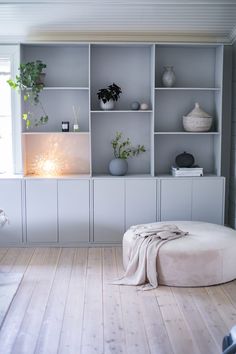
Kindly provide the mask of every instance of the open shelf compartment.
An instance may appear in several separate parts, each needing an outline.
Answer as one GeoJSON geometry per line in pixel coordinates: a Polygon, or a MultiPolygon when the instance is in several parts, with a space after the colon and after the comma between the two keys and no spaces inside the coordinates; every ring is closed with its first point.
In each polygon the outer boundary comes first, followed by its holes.
{"type": "MultiPolygon", "coordinates": [[[[45,125],[41,125],[35,128],[33,120],[30,129],[31,133],[36,131],[48,132],[61,131],[62,121],[69,121],[70,125],[70,130],[73,131],[73,124],[75,120],[73,110],[73,105],[76,109],[76,112],[79,108],[79,123],[80,131],[85,132],[89,132],[89,92],[85,90],[65,91],[61,90],[57,91],[51,90],[45,90],[40,93],[40,99],[49,118],[48,122],[45,125]]],[[[28,111],[33,112],[35,118],[38,119],[43,113],[41,109],[40,105],[34,106],[30,106],[28,102],[23,104],[23,111],[28,111]]],[[[27,131],[27,130],[23,121],[23,131],[27,131]]]]}
{"type": "Polygon", "coordinates": [[[104,114],[100,113],[92,118],[91,125],[92,157],[93,175],[107,175],[109,172],[108,167],[110,161],[114,158],[111,144],[111,140],[115,137],[116,132],[122,132],[124,140],[129,137],[133,146],[144,145],[146,149],[146,152],[139,155],[139,156],[127,159],[129,167],[128,172],[130,174],[142,174],[149,175],[150,173],[151,126],[151,113],[148,117],[146,114],[130,114],[117,113],[116,115],[105,113],[104,114]]]}
{"type": "Polygon", "coordinates": [[[42,60],[47,66],[45,70],[46,74],[45,81],[45,86],[52,87],[89,87],[89,45],[85,44],[52,44],[37,44],[33,45],[24,44],[22,47],[22,62],[24,63],[37,60],[42,60]]]}
{"type": "Polygon", "coordinates": [[[170,131],[183,132],[183,116],[188,114],[194,107],[195,103],[198,102],[203,110],[210,114],[213,118],[213,123],[210,131],[216,132],[220,131],[221,122],[220,107],[220,93],[217,91],[181,91],[156,91],[155,96],[155,132],[166,132],[170,131]]]}
{"type": "Polygon", "coordinates": [[[58,133],[38,134],[22,134],[24,169],[24,175],[41,176],[50,176],[77,175],[90,175],[90,134],[78,134],[58,133]]]}
{"type": "Polygon", "coordinates": [[[91,104],[92,110],[100,110],[99,103],[97,96],[97,91],[102,88],[106,88],[110,84],[114,83],[121,87],[122,93],[119,100],[115,104],[115,110],[129,110],[131,103],[135,101],[148,103],[149,109],[152,109],[152,104],[151,100],[152,96],[152,80],[151,76],[152,70],[152,46],[143,44],[124,45],[97,45],[91,45],[91,104]]]}
{"type": "Polygon", "coordinates": [[[155,135],[155,175],[170,174],[170,168],[175,164],[175,160],[176,156],[184,152],[190,153],[194,156],[195,162],[199,167],[203,167],[204,174],[220,175],[220,155],[219,153],[221,141],[220,140],[220,136],[216,135],[205,135],[201,134],[199,135],[155,135]]]}

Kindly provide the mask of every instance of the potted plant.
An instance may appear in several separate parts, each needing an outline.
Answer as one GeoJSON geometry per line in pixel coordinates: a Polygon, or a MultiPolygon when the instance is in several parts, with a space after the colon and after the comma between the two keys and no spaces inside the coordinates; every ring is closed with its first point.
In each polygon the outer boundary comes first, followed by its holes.
{"type": "Polygon", "coordinates": [[[122,137],[122,133],[120,132],[116,132],[116,136],[115,137],[111,142],[113,150],[113,153],[115,158],[110,161],[109,166],[109,170],[111,174],[117,176],[121,176],[126,174],[128,170],[128,166],[127,159],[130,157],[134,157],[146,151],[144,145],[139,145],[136,147],[132,146],[129,137],[125,140],[121,141],[122,137]]]}
{"type": "Polygon", "coordinates": [[[120,87],[114,83],[105,88],[101,89],[97,92],[98,99],[100,100],[100,105],[101,109],[106,110],[111,110],[114,108],[114,104],[118,99],[119,98],[122,91],[120,87]]]}
{"type": "MultiPolygon", "coordinates": [[[[46,65],[40,60],[33,61],[35,62],[22,63],[18,69],[20,74],[16,76],[15,80],[11,79],[7,81],[10,87],[24,93],[23,97],[25,102],[29,101],[29,103],[32,107],[39,104],[43,114],[39,119],[34,119],[34,125],[36,126],[47,123],[48,119],[48,115],[47,115],[43,106],[39,98],[39,93],[43,90],[44,86],[44,82],[43,82],[45,74],[42,70],[46,68],[46,65]]],[[[22,118],[26,121],[26,125],[27,129],[31,126],[34,115],[32,112],[28,111],[29,112],[24,112],[22,118]]]]}

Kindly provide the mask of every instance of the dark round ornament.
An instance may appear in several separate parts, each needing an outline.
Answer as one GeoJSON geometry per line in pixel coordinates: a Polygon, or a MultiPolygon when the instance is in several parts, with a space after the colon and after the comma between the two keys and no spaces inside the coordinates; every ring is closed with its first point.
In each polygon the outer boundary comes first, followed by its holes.
{"type": "Polygon", "coordinates": [[[175,161],[177,166],[180,167],[189,167],[193,166],[194,162],[194,158],[192,154],[185,152],[184,153],[177,155],[175,161]]]}

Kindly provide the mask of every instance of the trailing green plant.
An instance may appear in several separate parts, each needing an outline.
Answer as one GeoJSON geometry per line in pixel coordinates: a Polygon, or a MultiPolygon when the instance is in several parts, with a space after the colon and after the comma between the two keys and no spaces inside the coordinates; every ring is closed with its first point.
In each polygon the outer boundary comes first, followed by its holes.
{"type": "Polygon", "coordinates": [[[104,104],[110,100],[117,101],[120,96],[120,95],[122,92],[121,88],[117,85],[114,83],[105,88],[101,89],[97,92],[98,99],[103,101],[104,104]]]}
{"type": "MultiPolygon", "coordinates": [[[[11,88],[23,93],[24,102],[28,101],[31,106],[39,104],[43,114],[39,119],[34,119],[34,124],[36,126],[47,123],[48,119],[48,115],[46,113],[41,101],[40,102],[39,96],[40,92],[44,89],[44,84],[42,81],[42,75],[44,75],[43,70],[47,66],[41,60],[37,60],[34,62],[22,63],[18,69],[20,74],[16,76],[15,80],[10,79],[7,81],[11,88]]],[[[26,121],[26,126],[28,129],[31,125],[33,117],[34,118],[34,114],[29,111],[22,114],[22,118],[26,121]]]]}
{"type": "Polygon", "coordinates": [[[111,144],[113,148],[113,151],[115,158],[126,159],[130,157],[138,156],[140,154],[146,151],[144,145],[138,145],[137,147],[133,147],[131,144],[130,139],[128,138],[125,140],[121,141],[122,137],[122,133],[120,132],[116,132],[115,138],[111,141],[111,144]]]}

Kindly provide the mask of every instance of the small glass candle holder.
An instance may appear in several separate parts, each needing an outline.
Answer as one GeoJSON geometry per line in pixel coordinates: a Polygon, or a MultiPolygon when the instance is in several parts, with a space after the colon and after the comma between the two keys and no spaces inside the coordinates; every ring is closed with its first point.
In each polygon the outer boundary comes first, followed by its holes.
{"type": "Polygon", "coordinates": [[[75,132],[79,132],[80,129],[79,126],[78,122],[74,122],[73,127],[73,131],[75,132]]]}

